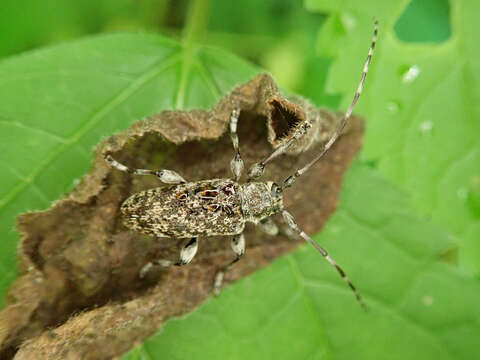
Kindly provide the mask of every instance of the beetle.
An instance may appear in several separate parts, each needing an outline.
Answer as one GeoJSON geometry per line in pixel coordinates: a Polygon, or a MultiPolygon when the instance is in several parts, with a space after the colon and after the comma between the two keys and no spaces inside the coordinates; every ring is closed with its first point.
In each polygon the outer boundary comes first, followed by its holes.
{"type": "MultiPolygon", "coordinates": [[[[213,179],[190,182],[174,171],[166,169],[158,170],[134,169],[118,162],[110,155],[105,156],[106,161],[115,169],[137,175],[153,175],[168,186],[154,188],[134,194],[122,202],[121,209],[126,227],[141,233],[162,237],[189,239],[180,251],[179,260],[175,263],[164,260],[157,261],[163,266],[178,265],[187,265],[194,257],[198,248],[198,236],[232,236],[231,246],[236,256],[234,260],[218,272],[215,278],[214,291],[218,295],[226,271],[245,254],[245,239],[243,233],[246,221],[265,227],[265,221],[274,214],[281,213],[285,222],[291,230],[315,247],[328,262],[335,267],[338,272],[351,289],[362,306],[366,307],[358,291],[342,269],[329,254],[298,226],[293,216],[283,207],[283,192],[294,184],[297,178],[305,173],[322,158],[339,137],[350,117],[362,91],[377,39],[379,22],[375,21],[373,36],[358,88],[351,103],[337,129],[318,155],[307,164],[285,179],[282,186],[270,181],[266,182],[256,181],[263,175],[266,165],[274,159],[284,153],[297,141],[308,132],[312,125],[308,118],[298,127],[290,138],[278,147],[267,157],[251,166],[247,174],[248,178],[246,183],[239,183],[243,171],[244,165],[240,152],[237,131],[237,125],[241,110],[237,108],[232,111],[230,119],[230,134],[234,151],[234,156],[230,163],[233,179],[213,179]]],[[[145,273],[153,264],[149,263],[142,269],[141,274],[145,273]]]]}

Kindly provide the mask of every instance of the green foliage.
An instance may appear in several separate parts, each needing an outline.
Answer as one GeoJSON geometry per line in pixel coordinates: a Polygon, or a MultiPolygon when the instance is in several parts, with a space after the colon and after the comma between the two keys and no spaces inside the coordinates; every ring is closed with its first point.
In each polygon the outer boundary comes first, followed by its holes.
{"type": "Polygon", "coordinates": [[[48,208],[52,202],[71,190],[75,181],[83,176],[91,164],[93,147],[104,136],[126,128],[133,121],[166,109],[209,108],[234,86],[253,77],[257,71],[254,67],[227,53],[211,48],[186,48],[177,43],[158,36],[125,34],[99,37],[58,46],[5,60],[0,65],[0,160],[0,231],[2,238],[0,245],[0,299],[4,298],[5,291],[15,276],[16,249],[19,235],[14,231],[15,217],[23,212],[48,208]]]}
{"type": "Polygon", "coordinates": [[[408,5],[396,22],[394,27],[395,33],[399,39],[408,42],[441,42],[447,40],[451,35],[449,11],[449,4],[448,0],[413,0],[408,5]]]}
{"type": "MultiPolygon", "coordinates": [[[[260,65],[275,75],[276,81],[291,91],[299,91],[321,105],[337,107],[339,96],[324,94],[323,87],[329,63],[328,59],[317,56],[314,45],[317,31],[327,16],[317,13],[310,13],[305,11],[301,0],[279,0],[228,2],[221,0],[207,1],[206,17],[209,21],[205,36],[205,42],[230,51],[260,65]],[[313,75],[317,80],[313,85],[310,80],[313,75]],[[250,9],[255,9],[254,15],[250,9]]],[[[178,36],[183,30],[189,2],[185,0],[86,0],[82,1],[64,0],[50,0],[46,2],[27,0],[20,2],[13,0],[4,0],[0,17],[0,57],[43,45],[76,38],[86,35],[109,31],[130,30],[145,30],[178,36]]]]}
{"type": "Polygon", "coordinates": [[[212,0],[210,21],[206,42],[227,49],[259,64],[272,73],[279,84],[293,92],[300,92],[320,105],[335,107],[338,103],[338,97],[323,91],[327,70],[330,62],[316,53],[315,47],[316,37],[318,30],[326,18],[324,14],[307,12],[303,7],[301,0],[247,0],[239,2],[228,2],[221,0],[212,0]],[[312,83],[311,78],[317,79],[312,83]],[[251,10],[255,8],[253,16],[251,10]]]}
{"type": "MultiPolygon", "coordinates": [[[[468,199],[474,197],[471,186],[480,180],[480,121],[480,57],[478,21],[476,17],[480,10],[480,3],[470,1],[451,1],[450,19],[425,20],[420,22],[413,14],[413,10],[421,7],[413,3],[402,16],[408,1],[344,1],[339,9],[337,1],[307,0],[307,7],[317,11],[327,11],[332,14],[322,29],[318,39],[321,47],[337,57],[330,70],[327,89],[336,93],[353,94],[362,61],[372,29],[372,14],[380,20],[380,34],[371,72],[368,77],[366,89],[355,112],[368,117],[367,130],[364,146],[364,157],[377,165],[378,170],[390,180],[410,192],[412,203],[417,211],[433,219],[436,223],[455,235],[459,244],[459,264],[464,270],[480,276],[479,228],[480,224],[477,210],[468,199]],[[448,40],[440,44],[401,42],[395,32],[398,19],[411,25],[410,33],[419,33],[421,42],[426,36],[433,39],[437,26],[428,29],[427,24],[452,23],[453,34],[448,40]]],[[[349,96],[345,96],[340,107],[345,108],[351,100],[349,96]]],[[[436,11],[422,12],[423,16],[435,16],[436,11]]],[[[444,2],[436,2],[441,9],[444,2]]]]}
{"type": "Polygon", "coordinates": [[[14,0],[3,0],[0,15],[0,57],[8,55],[50,43],[76,38],[86,34],[91,34],[109,30],[124,29],[151,29],[162,20],[165,15],[168,0],[144,0],[140,1],[128,0],[84,0],[80,1],[52,0],[45,1],[31,0],[18,1],[14,0]]]}
{"type": "MultiPolygon", "coordinates": [[[[241,5],[211,0],[211,27],[204,38],[209,41],[260,62],[279,74],[283,84],[312,97],[319,104],[337,105],[339,93],[344,97],[337,109],[346,109],[357,84],[373,28],[373,14],[380,20],[380,36],[370,73],[356,112],[368,118],[364,153],[348,173],[339,209],[317,239],[345,269],[366,299],[371,311],[364,314],[347,287],[317,252],[307,246],[230,287],[188,317],[167,322],[165,329],[127,355],[125,359],[186,358],[379,359],[471,359],[476,353],[480,329],[480,313],[478,306],[479,283],[469,274],[480,275],[480,122],[480,56],[477,21],[480,5],[473,1],[447,1],[366,1],[305,0],[310,14],[286,1],[247,2],[241,5]],[[437,259],[454,245],[458,245],[461,272],[437,259]],[[312,45],[316,38],[319,53],[330,58],[318,58],[312,45]],[[326,68],[329,72],[325,93],[324,84],[326,68]],[[273,16],[279,5],[282,16],[273,16]]],[[[165,109],[208,108],[235,85],[252,77],[258,70],[228,53],[206,47],[185,46],[158,36],[121,34],[83,40],[11,58],[0,63],[0,168],[0,229],[3,236],[0,245],[0,298],[15,275],[15,256],[18,237],[13,228],[17,213],[49,207],[50,203],[69,191],[90,165],[92,147],[104,136],[125,128],[135,120],[165,109]]],[[[40,29],[47,29],[58,21],[54,12],[44,19],[12,16],[9,27],[17,31],[17,39],[30,39],[35,21],[46,21],[40,29]]],[[[74,35],[97,31],[99,20],[86,19],[98,25],[77,26],[73,20],[64,20],[74,35]]],[[[96,14],[114,14],[127,0],[110,4],[96,14]]],[[[9,48],[5,53],[53,40],[48,39],[9,48]]],[[[78,6],[61,4],[59,10],[78,6]]],[[[76,11],[64,11],[75,18],[76,11]]],[[[96,2],[85,1],[86,8],[96,2]]]]}

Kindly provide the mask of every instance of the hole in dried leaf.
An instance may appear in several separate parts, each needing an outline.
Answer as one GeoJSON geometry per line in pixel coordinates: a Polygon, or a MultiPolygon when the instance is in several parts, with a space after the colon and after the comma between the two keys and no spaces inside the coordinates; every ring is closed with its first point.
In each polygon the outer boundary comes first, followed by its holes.
{"type": "Polygon", "coordinates": [[[295,113],[295,108],[289,107],[278,99],[274,98],[275,99],[270,100],[269,104],[271,107],[271,124],[274,131],[275,135],[274,141],[278,142],[288,137],[293,133],[293,129],[295,129],[299,123],[305,119],[299,117],[299,114],[295,113]]]}

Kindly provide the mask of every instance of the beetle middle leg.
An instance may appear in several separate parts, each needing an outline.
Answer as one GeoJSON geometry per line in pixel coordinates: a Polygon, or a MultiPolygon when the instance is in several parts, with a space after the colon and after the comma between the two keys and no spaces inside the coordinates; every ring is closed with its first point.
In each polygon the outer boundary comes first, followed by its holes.
{"type": "MultiPolygon", "coordinates": [[[[164,267],[169,267],[173,265],[177,266],[181,266],[186,265],[192,261],[197,252],[198,248],[198,238],[194,237],[189,240],[183,247],[180,252],[179,258],[178,262],[173,262],[169,260],[156,260],[155,263],[164,267]]],[[[145,265],[141,268],[139,275],[142,279],[150,270],[155,264],[150,262],[145,265]]]]}
{"type": "Polygon", "coordinates": [[[213,291],[216,296],[218,296],[222,287],[225,272],[231,269],[236,262],[238,262],[245,252],[245,238],[243,234],[236,235],[232,238],[231,243],[231,249],[235,252],[236,256],[234,260],[217,272],[216,277],[215,275],[214,289],[213,291]]]}
{"type": "Polygon", "coordinates": [[[162,182],[166,184],[181,184],[186,182],[184,178],[174,171],[166,169],[157,170],[141,169],[134,169],[122,164],[116,161],[112,156],[108,155],[104,158],[110,165],[118,170],[129,173],[137,175],[153,175],[157,177],[162,182]]]}
{"type": "Polygon", "coordinates": [[[240,154],[239,146],[239,142],[237,132],[237,127],[238,121],[240,114],[240,109],[236,109],[232,111],[230,121],[230,133],[235,154],[233,159],[232,159],[230,164],[232,172],[235,178],[235,181],[238,181],[240,179],[244,166],[242,158],[240,154]]]}

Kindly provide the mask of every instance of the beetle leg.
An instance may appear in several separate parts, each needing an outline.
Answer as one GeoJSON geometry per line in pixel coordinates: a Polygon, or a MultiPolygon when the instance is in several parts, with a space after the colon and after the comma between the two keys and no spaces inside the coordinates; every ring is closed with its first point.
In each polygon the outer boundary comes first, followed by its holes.
{"type": "Polygon", "coordinates": [[[180,258],[179,262],[174,264],[175,265],[179,266],[186,265],[191,262],[197,252],[198,248],[198,238],[194,237],[183,247],[180,253],[180,258]]]}
{"type": "Polygon", "coordinates": [[[261,230],[261,231],[270,236],[275,236],[279,234],[279,228],[275,221],[273,219],[269,217],[269,218],[264,219],[259,222],[258,225],[261,230]]]}
{"type": "Polygon", "coordinates": [[[106,155],[105,159],[110,165],[118,170],[129,173],[137,175],[153,175],[159,178],[160,181],[166,184],[177,184],[186,183],[185,179],[174,171],[166,169],[156,170],[142,169],[138,169],[130,168],[120,163],[114,159],[110,155],[106,155]]]}
{"type": "Polygon", "coordinates": [[[293,135],[289,140],[282,144],[270,154],[265,158],[261,161],[256,163],[251,166],[247,174],[248,176],[248,182],[256,180],[262,176],[263,176],[265,170],[265,166],[274,159],[283,154],[297,141],[305,135],[312,126],[311,121],[306,121],[299,127],[298,127],[293,135]]]}
{"type": "Polygon", "coordinates": [[[290,240],[295,241],[299,241],[299,235],[290,227],[284,222],[281,224],[279,224],[274,220],[270,217],[263,220],[258,223],[259,229],[265,234],[271,236],[284,235],[290,240]]]}
{"type": "Polygon", "coordinates": [[[143,278],[150,270],[154,265],[159,265],[163,267],[169,267],[173,265],[177,266],[181,266],[186,265],[192,261],[197,252],[198,248],[198,238],[194,237],[189,241],[184,246],[180,252],[179,261],[175,263],[169,260],[162,259],[160,260],[156,260],[155,263],[150,262],[143,266],[139,274],[140,278],[143,278]]]}
{"type": "Polygon", "coordinates": [[[231,246],[237,257],[230,263],[217,272],[215,279],[214,286],[214,293],[217,297],[219,295],[223,282],[225,272],[231,269],[236,262],[238,262],[245,252],[245,238],[243,234],[236,235],[232,238],[231,242],[231,246]]]}
{"type": "Polygon", "coordinates": [[[230,133],[235,154],[233,158],[230,163],[231,169],[236,181],[240,179],[244,166],[242,158],[240,154],[239,145],[239,141],[237,133],[237,125],[240,113],[240,109],[236,109],[232,111],[230,121],[230,133]]]}

